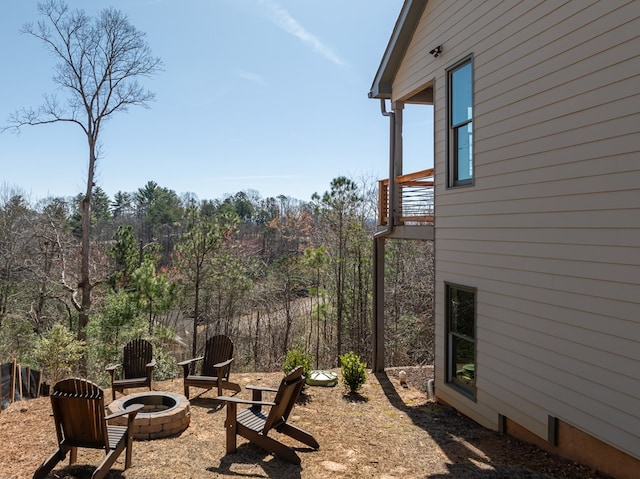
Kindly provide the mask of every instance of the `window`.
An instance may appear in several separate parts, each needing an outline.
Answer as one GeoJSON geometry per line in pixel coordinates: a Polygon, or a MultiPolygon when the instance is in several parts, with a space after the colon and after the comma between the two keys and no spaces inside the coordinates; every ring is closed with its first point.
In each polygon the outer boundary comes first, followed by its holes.
{"type": "Polygon", "coordinates": [[[475,395],[476,373],[475,369],[476,345],[475,337],[476,323],[476,304],[475,300],[476,294],[475,289],[454,285],[446,284],[447,342],[447,370],[448,382],[461,388],[472,396],[475,395]]]}
{"type": "Polygon", "coordinates": [[[449,180],[449,186],[472,185],[474,176],[473,167],[473,87],[472,62],[470,58],[448,70],[448,77],[447,88],[448,92],[449,158],[448,170],[449,180]]]}

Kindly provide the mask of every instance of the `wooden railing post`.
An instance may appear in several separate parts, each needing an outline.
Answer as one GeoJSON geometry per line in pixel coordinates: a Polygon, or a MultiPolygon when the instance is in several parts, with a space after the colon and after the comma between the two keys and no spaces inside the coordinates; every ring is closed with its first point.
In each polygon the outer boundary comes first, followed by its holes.
{"type": "MultiPolygon", "coordinates": [[[[434,201],[434,191],[433,168],[413,173],[397,176],[395,183],[398,189],[397,194],[397,223],[433,223],[434,201]]],[[[387,225],[391,220],[391,199],[389,195],[389,179],[379,180],[379,201],[378,208],[379,214],[378,225],[387,225]]]]}
{"type": "Polygon", "coordinates": [[[386,225],[388,221],[389,216],[388,189],[388,178],[383,180],[379,180],[378,211],[378,225],[386,225]]]}

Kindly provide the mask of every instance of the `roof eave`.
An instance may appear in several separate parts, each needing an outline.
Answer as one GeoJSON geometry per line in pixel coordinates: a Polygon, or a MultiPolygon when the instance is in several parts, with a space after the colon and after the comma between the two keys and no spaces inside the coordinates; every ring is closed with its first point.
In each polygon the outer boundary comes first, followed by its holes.
{"type": "Polygon", "coordinates": [[[413,35],[416,27],[421,17],[428,0],[405,0],[397,20],[368,95],[369,98],[386,99],[390,99],[392,95],[392,84],[398,69],[413,35]]]}

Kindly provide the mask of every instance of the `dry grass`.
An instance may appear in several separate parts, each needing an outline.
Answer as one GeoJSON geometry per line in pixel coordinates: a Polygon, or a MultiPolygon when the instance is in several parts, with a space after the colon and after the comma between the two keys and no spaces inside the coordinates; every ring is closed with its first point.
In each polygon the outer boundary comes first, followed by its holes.
{"type": "MultiPolygon", "coordinates": [[[[224,429],[225,409],[212,391],[193,397],[198,390],[192,390],[190,426],[180,436],[150,441],[135,441],[133,448],[133,466],[125,472],[122,455],[106,479],[193,478],[359,478],[480,478],[525,478],[529,479],[552,478],[581,479],[603,477],[585,468],[546,453],[532,446],[484,429],[451,409],[427,400],[423,389],[430,370],[426,368],[406,368],[409,372],[409,387],[400,387],[392,369],[385,374],[370,375],[360,394],[354,397],[346,396],[341,385],[333,388],[307,387],[301,400],[292,413],[291,422],[312,433],[322,446],[316,452],[283,437],[283,442],[295,446],[302,460],[301,466],[290,465],[255,447],[242,438],[238,438],[238,453],[226,455],[224,429]]],[[[14,403],[0,414],[0,479],[30,478],[37,467],[56,448],[55,435],[48,397],[14,403]]],[[[80,479],[89,478],[101,457],[100,452],[80,450],[79,466],[69,467],[66,461],[53,471],[49,478],[80,479]]],[[[234,374],[234,379],[242,385],[253,384],[276,386],[283,374],[278,373],[234,374]]],[[[178,379],[154,384],[154,389],[181,393],[182,383],[178,379]]],[[[249,398],[250,394],[243,388],[240,396],[249,398]]]]}

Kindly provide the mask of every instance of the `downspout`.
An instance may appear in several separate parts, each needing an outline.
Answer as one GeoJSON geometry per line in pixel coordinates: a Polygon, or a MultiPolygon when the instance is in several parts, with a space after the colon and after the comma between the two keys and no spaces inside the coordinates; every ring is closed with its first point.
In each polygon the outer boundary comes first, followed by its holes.
{"type": "Polygon", "coordinates": [[[389,210],[388,218],[386,227],[374,235],[374,238],[382,238],[391,234],[393,230],[395,222],[395,201],[394,201],[396,189],[395,172],[395,142],[396,138],[395,131],[396,127],[395,122],[395,114],[393,111],[389,112],[386,109],[386,103],[385,99],[380,99],[381,111],[382,115],[390,119],[390,138],[389,142],[390,146],[389,153],[389,172],[388,176],[389,182],[388,188],[389,210]]]}
{"type": "Polygon", "coordinates": [[[381,98],[380,102],[382,115],[390,119],[389,179],[388,190],[389,211],[386,227],[373,235],[373,324],[374,328],[373,335],[373,372],[384,372],[384,335],[384,274],[385,238],[392,233],[395,221],[394,202],[396,186],[395,177],[395,112],[387,112],[385,100],[381,98]]]}

